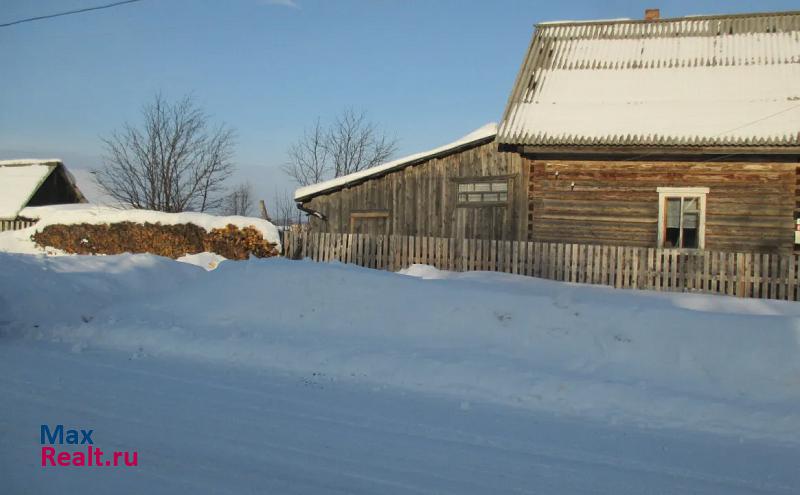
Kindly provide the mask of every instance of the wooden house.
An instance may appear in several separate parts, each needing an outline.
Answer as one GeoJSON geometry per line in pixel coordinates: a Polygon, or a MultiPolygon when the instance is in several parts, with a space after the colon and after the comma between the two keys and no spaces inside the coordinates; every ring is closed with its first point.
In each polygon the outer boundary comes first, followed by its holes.
{"type": "Polygon", "coordinates": [[[436,150],[296,191],[297,205],[316,214],[311,228],[322,232],[360,232],[453,237],[760,252],[789,252],[795,247],[795,222],[800,205],[800,12],[710,16],[664,19],[651,11],[647,19],[545,23],[537,25],[496,134],[487,132],[436,150]]]}
{"type": "Polygon", "coordinates": [[[19,214],[27,206],[40,206],[56,204],[85,203],[86,199],[78,188],[72,176],[66,169],[62,162],[56,159],[41,160],[35,159],[9,160],[0,161],[0,231],[22,229],[30,226],[36,222],[19,214]]]}
{"type": "Polygon", "coordinates": [[[497,139],[501,149],[520,153],[524,158],[528,189],[528,233],[534,240],[763,252],[792,250],[798,201],[798,158],[800,154],[800,12],[716,16],[630,21],[567,22],[538,25],[507,105],[497,139]]]}

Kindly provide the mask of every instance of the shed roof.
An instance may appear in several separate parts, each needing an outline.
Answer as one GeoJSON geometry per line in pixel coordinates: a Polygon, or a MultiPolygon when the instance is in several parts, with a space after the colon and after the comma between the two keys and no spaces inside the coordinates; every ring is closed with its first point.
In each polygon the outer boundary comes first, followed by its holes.
{"type": "Polygon", "coordinates": [[[358,182],[362,182],[367,179],[380,176],[399,169],[432,159],[452,154],[493,140],[497,132],[497,123],[488,123],[453,142],[433,149],[394,160],[350,174],[315,184],[299,188],[295,192],[294,197],[295,201],[303,201],[320,194],[330,192],[358,182]]]}
{"type": "Polygon", "coordinates": [[[500,144],[563,146],[602,145],[775,147],[800,146],[800,11],[761,14],[704,16],[649,21],[627,20],[546,23],[538,25],[507,105],[498,134],[500,144]]]}
{"type": "Polygon", "coordinates": [[[60,159],[20,159],[16,160],[0,160],[0,219],[14,219],[27,204],[39,188],[52,173],[63,173],[69,183],[73,188],[79,198],[83,197],[69,174],[60,159]]]}

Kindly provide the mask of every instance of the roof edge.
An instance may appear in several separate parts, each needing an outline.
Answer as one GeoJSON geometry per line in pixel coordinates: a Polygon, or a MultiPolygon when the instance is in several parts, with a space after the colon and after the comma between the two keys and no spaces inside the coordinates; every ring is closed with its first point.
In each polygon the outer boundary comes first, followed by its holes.
{"type": "Polygon", "coordinates": [[[766,17],[771,17],[794,16],[800,15],[800,10],[794,10],[790,11],[762,12],[731,14],[692,15],[680,17],[662,18],[650,20],[640,19],[617,19],[583,20],[545,21],[533,24],[536,29],[542,28],[583,25],[606,25],[629,24],[654,24],[687,21],[694,21],[766,17]]]}
{"type": "Polygon", "coordinates": [[[497,135],[498,124],[492,122],[481,127],[453,142],[434,149],[402,157],[368,169],[296,189],[294,196],[295,202],[303,202],[323,194],[327,194],[344,188],[386,175],[390,173],[434,159],[446,156],[494,141],[497,135]]]}
{"type": "Polygon", "coordinates": [[[42,164],[43,165],[52,165],[63,164],[63,160],[59,158],[48,158],[44,159],[32,158],[26,158],[22,159],[14,159],[0,160],[0,166],[26,166],[42,164]]]}

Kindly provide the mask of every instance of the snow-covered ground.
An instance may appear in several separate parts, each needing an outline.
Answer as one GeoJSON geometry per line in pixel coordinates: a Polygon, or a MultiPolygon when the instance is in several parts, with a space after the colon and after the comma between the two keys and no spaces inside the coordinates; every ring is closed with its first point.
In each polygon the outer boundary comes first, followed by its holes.
{"type": "Polygon", "coordinates": [[[800,491],[800,304],[710,296],[619,291],[492,273],[453,274],[418,265],[399,275],[343,265],[269,259],[222,263],[212,272],[150,255],[48,257],[0,254],[0,398],[0,476],[12,493],[73,493],[79,491],[129,493],[793,493],[800,491]],[[99,470],[39,466],[39,426],[44,423],[95,429],[96,442],[112,450],[138,450],[140,467],[99,470]]]}

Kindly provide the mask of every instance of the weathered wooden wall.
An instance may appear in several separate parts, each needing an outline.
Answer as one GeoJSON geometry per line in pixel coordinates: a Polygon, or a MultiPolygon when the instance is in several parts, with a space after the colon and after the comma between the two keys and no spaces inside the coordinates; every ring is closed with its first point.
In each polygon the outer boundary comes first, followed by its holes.
{"type": "Polygon", "coordinates": [[[58,169],[51,173],[48,177],[41,185],[27,203],[26,206],[40,206],[58,204],[64,204],[79,203],[82,199],[77,195],[72,187],[58,169]]]}
{"type": "Polygon", "coordinates": [[[519,240],[527,238],[527,167],[521,166],[524,160],[519,154],[498,152],[496,143],[491,142],[440,158],[436,158],[338,191],[314,197],[305,205],[327,216],[327,222],[312,218],[311,230],[316,232],[415,235],[506,240],[519,240]],[[499,176],[513,176],[507,206],[456,207],[457,178],[499,176]]]}
{"type": "Polygon", "coordinates": [[[710,250],[754,252],[788,252],[794,248],[794,216],[796,201],[797,163],[680,161],[626,161],[525,159],[529,175],[528,200],[528,239],[543,242],[591,243],[599,244],[655,247],[657,242],[658,206],[657,187],[708,187],[705,247],[710,250]]]}

